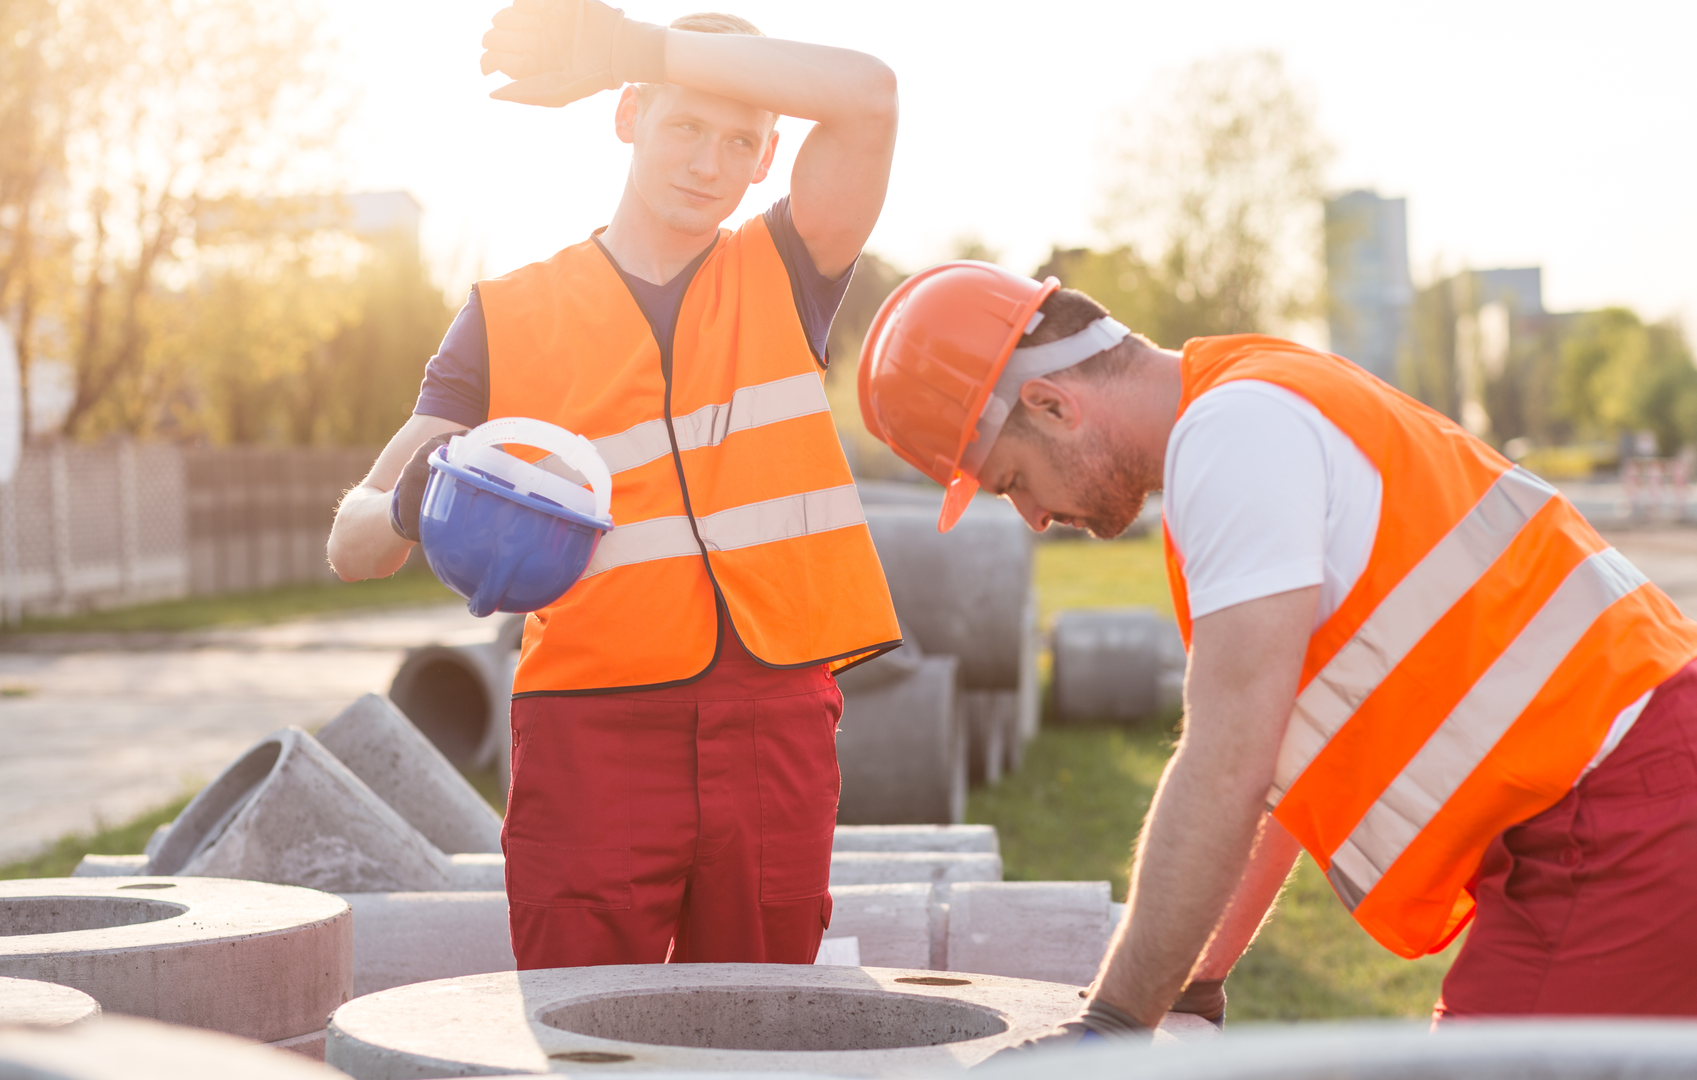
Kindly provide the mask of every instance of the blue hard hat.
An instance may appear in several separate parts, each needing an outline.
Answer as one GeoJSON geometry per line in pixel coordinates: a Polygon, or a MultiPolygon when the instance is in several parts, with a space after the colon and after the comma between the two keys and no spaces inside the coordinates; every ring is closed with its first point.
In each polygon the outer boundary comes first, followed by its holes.
{"type": "Polygon", "coordinates": [[[605,464],[587,439],[551,424],[529,418],[511,417],[493,420],[435,450],[429,461],[430,474],[421,506],[419,530],[426,560],[440,581],[465,599],[472,614],[482,618],[494,612],[532,612],[555,602],[581,577],[603,534],[614,526],[610,516],[611,478],[605,464]],[[497,448],[501,444],[522,444],[551,452],[551,456],[534,465],[497,448]],[[567,478],[569,474],[588,480],[588,488],[567,478]]]}

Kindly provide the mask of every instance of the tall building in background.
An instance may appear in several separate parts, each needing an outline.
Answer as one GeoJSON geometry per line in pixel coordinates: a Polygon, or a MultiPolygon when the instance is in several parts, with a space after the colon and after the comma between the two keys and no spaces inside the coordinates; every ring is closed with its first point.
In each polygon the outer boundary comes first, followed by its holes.
{"type": "Polygon", "coordinates": [[[1331,350],[1350,359],[1386,381],[1396,384],[1398,362],[1408,331],[1410,307],[1413,293],[1408,261],[1406,199],[1384,198],[1371,191],[1357,190],[1329,198],[1325,204],[1328,323],[1331,350]]]}

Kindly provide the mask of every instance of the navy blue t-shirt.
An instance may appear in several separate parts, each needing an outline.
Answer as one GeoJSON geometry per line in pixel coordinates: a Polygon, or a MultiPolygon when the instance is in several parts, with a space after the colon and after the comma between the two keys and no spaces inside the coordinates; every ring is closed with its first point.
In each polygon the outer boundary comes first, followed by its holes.
{"type": "MultiPolygon", "coordinates": [[[[437,354],[428,362],[414,413],[437,417],[474,428],[488,419],[489,369],[486,324],[475,286],[447,332],[437,354]]],[[[787,194],[764,213],[765,221],[789,273],[800,319],[815,355],[824,358],[830,326],[852,276],[852,267],[835,280],[822,276],[794,227],[787,194]]],[[[686,288],[713,245],[710,245],[666,285],[654,284],[618,270],[661,341],[671,337],[686,288]]]]}

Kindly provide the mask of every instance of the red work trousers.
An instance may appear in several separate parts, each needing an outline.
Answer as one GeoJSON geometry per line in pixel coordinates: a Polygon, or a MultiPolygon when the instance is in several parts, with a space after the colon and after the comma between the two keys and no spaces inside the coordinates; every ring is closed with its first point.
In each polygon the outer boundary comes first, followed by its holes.
{"type": "Polygon", "coordinates": [[[1556,806],[1503,833],[1489,848],[1473,890],[1478,908],[1469,935],[1444,982],[1436,1020],[1474,1016],[1542,1014],[1625,1014],[1641,1016],[1697,1016],[1697,661],[1660,686],[1621,743],[1556,806]]]}
{"type": "Polygon", "coordinates": [[[834,742],[843,698],[824,666],[778,672],[753,661],[725,626],[719,661],[701,681],[675,688],[614,695],[516,698],[512,707],[512,780],[503,835],[512,942],[519,969],[672,962],[812,963],[830,916],[830,856],[840,785],[834,742]]]}

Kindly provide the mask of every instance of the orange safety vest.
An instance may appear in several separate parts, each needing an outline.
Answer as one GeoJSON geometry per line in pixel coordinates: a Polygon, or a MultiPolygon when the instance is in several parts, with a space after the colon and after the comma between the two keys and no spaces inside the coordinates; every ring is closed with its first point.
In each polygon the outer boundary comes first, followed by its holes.
{"type": "MultiPolygon", "coordinates": [[[[655,688],[688,682],[708,672],[719,654],[717,595],[744,647],[759,661],[783,669],[828,663],[838,670],[899,645],[900,634],[879,560],[828,407],[820,372],[796,310],[789,275],[762,218],[756,216],[733,234],[724,230],[687,287],[668,357],[610,258],[593,238],[477,288],[487,325],[491,417],[527,415],[591,438],[612,473],[612,530],[604,536],[583,577],[557,603],[527,618],[514,695],[565,695],[655,688]]],[[[541,452],[510,447],[531,461],[541,452]]]]}
{"type": "MultiPolygon", "coordinates": [[[[1347,598],[1312,635],[1268,800],[1270,811],[1312,854],[1358,922],[1387,948],[1409,959],[1442,949],[1473,916],[1474,902],[1466,888],[1492,838],[1563,799],[1600,747],[1615,716],[1697,656],[1697,626],[1594,531],[1566,498],[1441,415],[1388,386],[1346,360],[1265,336],[1192,339],[1184,348],[1179,416],[1203,393],[1229,380],[1254,379],[1277,385],[1305,399],[1349,437],[1380,473],[1383,493],[1379,525],[1368,564],[1347,598]]],[[[1166,534],[1168,577],[1187,647],[1191,631],[1182,557],[1166,534]]]]}

